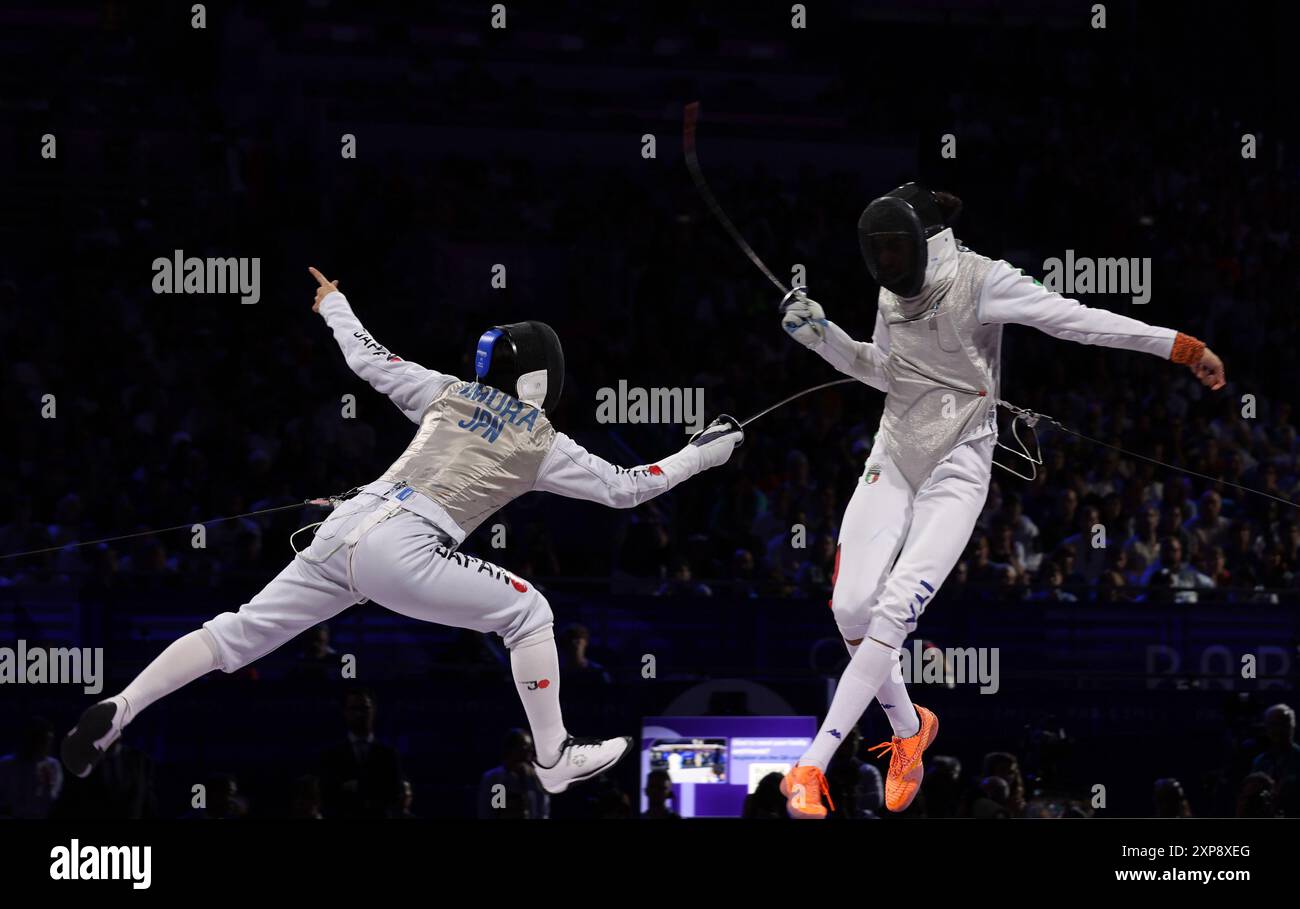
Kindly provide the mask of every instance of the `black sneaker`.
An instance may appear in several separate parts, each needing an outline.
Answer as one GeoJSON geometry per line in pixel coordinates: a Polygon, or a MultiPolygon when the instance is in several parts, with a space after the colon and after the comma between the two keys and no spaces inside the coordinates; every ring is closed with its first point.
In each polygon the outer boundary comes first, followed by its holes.
{"type": "Polygon", "coordinates": [[[118,703],[112,700],[106,700],[93,705],[84,712],[76,725],[64,738],[61,750],[62,761],[67,771],[80,779],[88,776],[107,750],[120,736],[122,731],[120,720],[122,713],[118,703]]]}

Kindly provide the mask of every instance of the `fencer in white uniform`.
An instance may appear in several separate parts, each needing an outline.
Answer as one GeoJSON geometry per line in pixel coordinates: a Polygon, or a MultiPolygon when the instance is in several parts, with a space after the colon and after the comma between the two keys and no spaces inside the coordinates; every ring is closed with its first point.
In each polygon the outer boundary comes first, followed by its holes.
{"type": "Polygon", "coordinates": [[[559,673],[551,610],[545,597],[528,581],[457,548],[469,533],[506,503],[531,491],[544,491],[621,508],[632,507],[665,492],[702,470],[724,463],[744,435],[733,419],[720,417],[677,452],[653,464],[624,469],[595,456],[552,426],[546,414],[559,399],[564,375],[563,352],[555,333],[542,322],[525,322],[491,328],[478,340],[474,381],[464,381],[396,357],[365,330],[337,286],[313,270],[319,284],[316,305],[354,372],[392,400],[418,427],[412,442],[381,478],[342,501],[316,530],[313,540],[264,589],[235,612],[223,613],[174,643],[120,693],[87,709],[63,743],[63,760],[72,774],[86,776],[126,725],[154,701],[215,668],[231,673],[366,598],[411,618],[500,635],[511,656],[512,673],[534,736],[536,776],[548,792],[557,793],[612,766],[630,748],[631,738],[575,739],[564,728],[559,701],[559,673]]]}
{"type": "Polygon", "coordinates": [[[1196,338],[1064,298],[1004,261],[994,261],[959,245],[950,225],[961,205],[957,198],[910,183],[871,203],[859,222],[860,243],[869,270],[881,287],[872,342],[858,342],[827,318],[822,306],[796,290],[781,304],[784,331],[841,371],[885,393],[884,410],[874,444],[842,522],[833,585],[831,610],[852,656],[818,736],[784,784],[793,817],[824,817],[822,773],[846,730],[854,725],[877,694],[895,734],[881,746],[892,753],[886,796],[889,808],[902,811],[913,798],[921,780],[920,754],[938,731],[933,713],[912,704],[898,670],[899,649],[962,554],[987,497],[996,438],[1003,325],[1027,325],[1060,339],[1152,354],[1188,366],[1207,387],[1223,386],[1223,363],[1196,338]]]}

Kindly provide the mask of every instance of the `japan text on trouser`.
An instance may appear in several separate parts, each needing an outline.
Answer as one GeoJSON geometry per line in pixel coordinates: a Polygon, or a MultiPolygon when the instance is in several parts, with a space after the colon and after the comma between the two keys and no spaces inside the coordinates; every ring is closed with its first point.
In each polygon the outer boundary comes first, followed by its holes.
{"type": "Polygon", "coordinates": [[[534,587],[487,561],[451,550],[449,536],[417,514],[395,508],[380,496],[362,493],[338,507],[318,529],[311,545],[250,601],[235,612],[222,613],[203,625],[217,641],[222,669],[229,673],[262,657],[314,625],[327,621],[365,597],[397,613],[429,622],[499,634],[510,650],[552,637],[553,616],[547,600],[534,587]],[[355,544],[347,541],[362,529],[355,544]]]}

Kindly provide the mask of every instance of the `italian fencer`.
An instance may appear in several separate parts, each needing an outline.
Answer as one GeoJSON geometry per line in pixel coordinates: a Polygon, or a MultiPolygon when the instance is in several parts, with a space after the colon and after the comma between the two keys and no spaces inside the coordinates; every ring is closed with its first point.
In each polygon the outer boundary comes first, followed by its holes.
{"type": "Polygon", "coordinates": [[[547,792],[558,793],[613,766],[629,749],[631,738],[585,739],[570,735],[563,722],[552,612],[545,597],[528,581],[458,549],[468,535],[502,506],[531,491],[543,491],[620,508],[632,507],[670,490],[694,474],[726,462],[744,433],[730,417],[714,421],[679,451],[653,464],[624,469],[599,458],[553,427],[548,416],[560,398],[564,376],[564,354],[557,334],[543,322],[530,321],[492,327],[477,341],[474,380],[462,380],[397,357],[365,330],[337,285],[312,268],[318,286],[313,310],[322,316],[353,372],[387,397],[417,426],[413,440],[382,476],[337,505],[305,548],[260,592],[234,612],[224,612],[171,644],[120,692],[88,708],[64,740],[61,754],[69,772],[84,778],[127,725],[154,702],[215,669],[231,673],[278,648],[302,632],[367,599],[410,618],[500,635],[510,654],[511,671],[535,742],[534,772],[547,792]]]}
{"type": "Polygon", "coordinates": [[[988,494],[996,442],[1003,325],[1027,325],[1057,339],[1140,352],[1187,366],[1204,385],[1217,390],[1225,384],[1223,363],[1204,343],[1187,334],[1088,306],[1053,292],[1005,261],[994,261],[958,244],[951,226],[962,206],[958,198],[911,182],[869,203],[858,223],[860,247],[870,274],[880,287],[872,341],[861,343],[826,318],[824,308],[796,288],[782,303],[782,327],[792,337],[840,371],[885,393],[883,413],[866,466],[844,514],[837,549],[831,606],[850,658],[816,738],[781,783],[790,816],[806,820],[826,817],[824,769],[840,743],[875,697],[888,715],[894,735],[875,749],[890,755],[885,801],[890,811],[904,811],[918,792],[923,776],[922,754],[938,734],[935,713],[912,703],[899,668],[900,649],[966,547],[988,494]]]}

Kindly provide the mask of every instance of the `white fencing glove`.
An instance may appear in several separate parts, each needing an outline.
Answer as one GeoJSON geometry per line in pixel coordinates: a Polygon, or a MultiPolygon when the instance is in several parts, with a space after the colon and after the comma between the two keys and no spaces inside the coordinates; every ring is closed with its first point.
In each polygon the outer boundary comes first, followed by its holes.
{"type": "Polygon", "coordinates": [[[743,429],[737,420],[727,415],[721,415],[691,437],[689,445],[697,448],[701,458],[701,470],[721,465],[727,461],[735,448],[743,442],[744,434],[743,429]]]}
{"type": "Polygon", "coordinates": [[[791,337],[810,349],[820,344],[825,339],[825,327],[827,322],[824,310],[819,304],[804,295],[802,288],[794,288],[781,303],[782,326],[791,337]]]}
{"type": "Polygon", "coordinates": [[[667,477],[669,489],[704,470],[721,465],[727,461],[736,447],[743,441],[743,430],[737,420],[723,414],[693,435],[686,446],[649,468],[651,473],[659,472],[667,477]]]}

